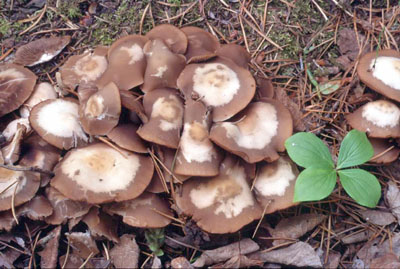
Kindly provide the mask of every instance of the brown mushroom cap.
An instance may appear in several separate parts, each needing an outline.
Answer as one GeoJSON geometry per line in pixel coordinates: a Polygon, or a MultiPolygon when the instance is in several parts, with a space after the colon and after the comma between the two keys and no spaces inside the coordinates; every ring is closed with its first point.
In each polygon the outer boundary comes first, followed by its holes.
{"type": "Polygon", "coordinates": [[[145,142],[137,135],[138,125],[127,123],[129,124],[120,124],[110,131],[107,135],[108,138],[120,147],[125,149],[131,151],[139,153],[147,153],[147,148],[145,142]]]}
{"type": "Polygon", "coordinates": [[[18,48],[15,55],[14,63],[19,64],[25,66],[33,66],[50,60],[56,56],[68,45],[71,40],[71,36],[62,36],[58,37],[54,36],[47,38],[41,38],[37,40],[31,42],[18,48]]]}
{"type": "Polygon", "coordinates": [[[5,64],[0,64],[0,117],[10,112],[15,110],[21,106],[29,97],[33,92],[37,77],[30,70],[19,65],[7,63],[5,64]]]}
{"type": "Polygon", "coordinates": [[[223,58],[217,58],[206,63],[196,64],[191,64],[187,65],[178,78],[178,88],[184,93],[186,100],[193,96],[197,96],[208,106],[213,108],[213,122],[227,120],[246,107],[252,99],[255,93],[256,84],[254,79],[249,71],[236,65],[233,61],[223,58]]]}
{"type": "Polygon", "coordinates": [[[88,213],[84,216],[82,220],[88,227],[92,236],[95,237],[105,237],[109,240],[115,242],[119,242],[117,231],[118,226],[115,220],[111,216],[107,214],[102,211],[100,211],[98,207],[92,207],[88,213]]]}
{"type": "Polygon", "coordinates": [[[21,117],[26,118],[28,118],[32,107],[41,102],[45,100],[51,99],[55,99],[57,98],[57,94],[54,88],[50,83],[46,82],[41,82],[36,85],[32,94],[23,105],[20,109],[20,113],[21,117]]]}
{"type": "Polygon", "coordinates": [[[12,164],[16,162],[20,158],[21,148],[21,142],[23,138],[26,134],[27,132],[27,128],[22,124],[17,124],[17,129],[11,141],[6,145],[1,148],[2,155],[4,163],[7,164],[12,164]]]}
{"type": "Polygon", "coordinates": [[[105,135],[111,131],[118,123],[121,111],[121,102],[119,90],[113,82],[111,82],[86,98],[81,98],[80,101],[81,105],[79,111],[80,121],[85,132],[92,135],[105,135]]]}
{"type": "Polygon", "coordinates": [[[144,74],[146,66],[146,61],[143,48],[148,39],[146,37],[138,35],[129,35],[119,39],[112,44],[108,52],[108,56],[109,66],[107,70],[97,83],[99,87],[102,87],[113,81],[120,90],[128,90],[142,84],[143,82],[144,74]]]}
{"type": "Polygon", "coordinates": [[[233,61],[239,66],[243,68],[247,69],[251,59],[251,56],[247,50],[242,46],[235,44],[225,44],[220,46],[220,47],[216,52],[217,56],[227,58],[233,61]]]}
{"type": "Polygon", "coordinates": [[[255,179],[254,188],[257,200],[260,202],[263,207],[266,207],[265,213],[268,214],[298,204],[293,202],[295,183],[299,172],[296,166],[289,158],[284,156],[279,158],[278,160],[271,163],[261,163],[257,177],[255,179]]]}
{"type": "Polygon", "coordinates": [[[145,94],[143,100],[144,109],[149,121],[141,126],[137,132],[140,137],[145,140],[151,142],[171,148],[177,148],[179,143],[180,135],[180,131],[182,127],[183,113],[184,112],[183,103],[177,93],[177,92],[171,89],[157,89],[145,94]]]}
{"type": "Polygon", "coordinates": [[[208,232],[213,233],[232,233],[237,231],[250,222],[261,217],[262,210],[256,201],[250,189],[249,182],[251,180],[247,174],[245,168],[238,159],[231,156],[227,156],[220,166],[220,173],[218,176],[209,178],[192,178],[184,182],[181,196],[177,195],[176,199],[178,207],[186,214],[191,215],[199,227],[208,232]]]}
{"type": "Polygon", "coordinates": [[[48,143],[61,149],[69,149],[73,147],[83,145],[88,141],[88,137],[84,132],[79,122],[79,116],[78,112],[79,106],[77,100],[70,98],[63,99],[50,99],[42,102],[32,108],[29,120],[33,129],[48,143]]]}
{"type": "Polygon", "coordinates": [[[2,132],[2,134],[7,142],[11,141],[14,136],[21,127],[24,126],[26,129],[26,133],[30,132],[31,131],[31,127],[28,119],[24,118],[20,118],[18,119],[12,120],[12,121],[8,123],[6,127],[2,132]]]}
{"type": "Polygon", "coordinates": [[[374,154],[373,156],[369,161],[369,162],[381,164],[387,164],[393,162],[398,158],[400,153],[400,149],[399,148],[395,146],[386,139],[373,138],[369,138],[369,140],[374,150],[374,154]]]}
{"type": "Polygon", "coordinates": [[[161,228],[166,226],[171,223],[171,219],[173,215],[169,208],[168,202],[163,200],[155,194],[146,192],[145,192],[135,199],[118,203],[109,204],[104,206],[104,210],[110,214],[115,214],[123,216],[123,222],[129,225],[134,227],[147,228],[161,228]],[[166,216],[171,216],[171,218],[167,218],[166,216]]]}
{"type": "Polygon", "coordinates": [[[204,61],[216,56],[216,52],[220,45],[218,39],[214,36],[201,28],[192,26],[182,27],[181,29],[186,35],[188,39],[188,47],[185,56],[188,63],[204,61]]]}
{"type": "Polygon", "coordinates": [[[379,100],[370,102],[357,109],[357,110],[350,114],[346,115],[346,118],[348,122],[353,128],[363,132],[367,132],[369,137],[383,138],[394,137],[400,137],[400,108],[392,102],[384,100],[379,100]]]}
{"type": "Polygon", "coordinates": [[[230,122],[217,123],[212,126],[210,133],[210,139],[222,148],[239,156],[248,162],[253,163],[263,160],[272,161],[276,160],[280,157],[277,152],[281,152],[285,150],[284,141],[292,135],[293,126],[291,114],[282,104],[275,100],[264,98],[257,102],[251,103],[230,122]]]}
{"type": "Polygon", "coordinates": [[[150,182],[153,174],[154,167],[150,158],[120,149],[119,151],[102,143],[98,143],[69,151],[60,163],[54,169],[55,176],[51,182],[52,186],[71,199],[96,204],[114,201],[122,201],[135,198],[141,194],[150,182]]]}
{"type": "Polygon", "coordinates": [[[366,54],[361,58],[357,67],[357,71],[360,78],[368,87],[396,101],[400,101],[400,53],[395,50],[382,50],[377,52],[375,51],[366,54]]]}
{"type": "Polygon", "coordinates": [[[141,122],[145,123],[149,120],[148,119],[145,113],[144,108],[141,102],[139,101],[141,97],[134,94],[133,92],[125,90],[120,90],[121,103],[123,107],[124,107],[134,113],[141,121],[141,122]]]}
{"type": "Polygon", "coordinates": [[[183,32],[177,27],[170,24],[163,24],[155,27],[150,30],[145,36],[151,40],[160,39],[169,47],[169,49],[173,52],[177,54],[185,54],[188,44],[188,39],[184,32],[183,32]]]}
{"type": "Polygon", "coordinates": [[[274,98],[275,92],[273,85],[270,79],[268,79],[261,77],[256,77],[257,88],[257,92],[260,98],[274,98]]]}

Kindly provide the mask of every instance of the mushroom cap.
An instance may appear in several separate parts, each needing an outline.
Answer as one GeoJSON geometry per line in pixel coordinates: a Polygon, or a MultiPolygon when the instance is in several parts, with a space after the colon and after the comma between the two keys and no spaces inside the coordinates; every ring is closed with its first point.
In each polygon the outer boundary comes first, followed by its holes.
{"type": "Polygon", "coordinates": [[[73,147],[83,145],[88,141],[88,137],[84,132],[80,124],[78,111],[79,107],[77,100],[70,98],[65,98],[63,99],[51,99],[43,101],[32,108],[29,120],[32,127],[46,142],[61,149],[69,149],[73,147]]]}
{"type": "Polygon", "coordinates": [[[119,90],[113,82],[110,83],[89,96],[90,97],[80,99],[80,104],[79,115],[81,124],[86,133],[93,135],[107,135],[118,123],[121,111],[121,102],[119,90]]]}
{"type": "Polygon", "coordinates": [[[134,94],[133,92],[125,90],[120,90],[120,94],[121,102],[122,106],[134,113],[135,113],[138,118],[144,123],[145,123],[149,120],[148,119],[145,113],[144,108],[141,102],[139,101],[141,97],[134,94]]]}
{"type": "Polygon", "coordinates": [[[295,164],[286,156],[282,156],[277,160],[271,163],[262,162],[259,167],[259,171],[257,177],[255,178],[254,189],[257,199],[263,207],[266,207],[265,213],[267,214],[272,213],[278,210],[285,209],[299,203],[293,203],[295,183],[299,172],[295,164]]]}
{"type": "Polygon", "coordinates": [[[5,64],[0,64],[0,107],[0,117],[10,112],[15,110],[21,106],[29,97],[32,93],[37,79],[36,75],[28,69],[16,64],[7,63],[5,64]]]}
{"type": "Polygon", "coordinates": [[[147,38],[151,40],[157,39],[161,39],[169,48],[173,53],[179,54],[183,54],[186,52],[188,44],[188,39],[184,32],[175,26],[170,24],[161,24],[151,29],[146,35],[147,38]]]}
{"type": "Polygon", "coordinates": [[[31,42],[18,48],[15,55],[14,63],[25,66],[33,66],[45,62],[49,61],[56,56],[69,44],[71,40],[71,36],[58,36],[60,37],[52,36],[54,37],[42,38],[31,42]]]}
{"type": "Polygon", "coordinates": [[[147,64],[144,79],[144,83],[140,89],[144,92],[148,92],[158,88],[168,87],[171,88],[177,88],[177,79],[186,64],[186,58],[182,55],[173,53],[170,50],[161,39],[155,39],[147,42],[143,49],[146,56],[147,64]]]}
{"type": "Polygon", "coordinates": [[[367,132],[369,137],[383,138],[394,137],[400,137],[400,108],[392,102],[385,100],[376,100],[368,103],[359,108],[351,114],[345,115],[348,122],[353,128],[363,132],[367,132]]]}
{"type": "Polygon", "coordinates": [[[274,98],[275,92],[273,85],[270,79],[268,79],[261,77],[256,77],[257,91],[258,94],[260,98],[274,98]]]}
{"type": "Polygon", "coordinates": [[[50,99],[55,99],[58,97],[56,92],[54,88],[50,83],[46,82],[41,82],[36,85],[32,94],[26,101],[20,109],[20,113],[21,117],[26,118],[28,118],[32,107],[41,102],[50,99]]]}
{"type": "Polygon", "coordinates": [[[181,31],[185,33],[188,39],[188,47],[185,56],[188,63],[205,61],[211,58],[216,56],[216,52],[220,45],[218,39],[214,36],[201,28],[192,26],[182,27],[181,31]]]}
{"type": "Polygon", "coordinates": [[[357,71],[361,81],[365,83],[370,88],[396,101],[400,101],[400,53],[395,50],[382,50],[377,52],[375,51],[366,54],[362,56],[357,67],[357,71]]]}
{"type": "Polygon", "coordinates": [[[260,218],[262,214],[262,209],[256,201],[250,189],[249,182],[251,180],[246,172],[245,166],[237,159],[228,155],[222,163],[220,167],[220,173],[217,177],[203,178],[198,178],[194,177],[183,183],[181,196],[177,195],[176,199],[178,207],[186,214],[191,216],[203,230],[212,233],[232,233],[237,231],[254,220],[260,218]]]}
{"type": "Polygon", "coordinates": [[[180,132],[182,125],[184,109],[182,101],[175,90],[169,89],[157,89],[145,94],[143,98],[143,103],[146,114],[149,120],[138,129],[137,134],[144,140],[171,148],[177,148],[179,143],[180,136],[180,132]]]}
{"type": "Polygon", "coordinates": [[[271,161],[277,160],[279,156],[277,152],[281,152],[285,150],[284,141],[292,135],[293,127],[292,118],[290,112],[282,104],[277,101],[272,99],[262,98],[259,102],[255,102],[250,104],[234,118],[232,122],[215,123],[212,127],[210,133],[210,139],[215,143],[226,150],[239,156],[247,162],[252,163],[258,162],[262,160],[271,161]]]}
{"type": "Polygon", "coordinates": [[[108,212],[110,214],[115,214],[119,215],[123,217],[123,222],[129,225],[134,227],[147,228],[161,228],[166,226],[171,223],[171,219],[173,215],[169,208],[170,208],[168,202],[162,199],[154,193],[145,192],[138,197],[132,200],[115,203],[110,204],[103,206],[104,211],[108,212]],[[163,215],[171,216],[171,218],[168,218],[163,215]],[[157,213],[159,212],[163,214],[157,213]]]}
{"type": "Polygon", "coordinates": [[[247,50],[242,46],[235,44],[225,44],[220,46],[216,52],[217,56],[227,58],[233,61],[239,66],[243,68],[248,69],[248,64],[250,63],[251,57],[251,56],[247,50]]]}
{"type": "Polygon", "coordinates": [[[60,163],[54,169],[55,176],[50,184],[70,199],[96,204],[114,201],[122,201],[136,198],[142,193],[150,182],[153,174],[154,167],[150,158],[120,149],[119,151],[102,143],[96,143],[85,147],[74,149],[68,152],[60,163]]]}
{"type": "Polygon", "coordinates": [[[30,124],[28,119],[24,118],[18,118],[20,119],[16,119],[8,123],[6,127],[2,132],[2,134],[7,142],[11,141],[14,136],[21,127],[24,126],[26,129],[26,133],[30,132],[31,130],[30,124]]]}
{"type": "Polygon", "coordinates": [[[120,147],[127,150],[139,153],[147,153],[147,148],[145,143],[137,134],[138,126],[134,124],[129,123],[127,124],[120,124],[111,130],[107,135],[108,138],[120,147]]]}
{"type": "Polygon", "coordinates": [[[128,90],[142,84],[146,67],[146,61],[143,48],[148,39],[146,37],[139,35],[129,35],[119,39],[112,44],[108,51],[108,56],[109,66],[107,70],[97,83],[99,87],[104,86],[111,82],[114,82],[120,90],[128,90]]]}
{"type": "Polygon", "coordinates": [[[192,64],[187,65],[178,78],[178,87],[184,94],[186,99],[197,96],[208,106],[213,107],[213,121],[223,121],[229,119],[247,106],[252,99],[255,93],[256,83],[251,73],[247,70],[238,66],[231,60],[220,57],[206,63],[192,64]]]}
{"type": "Polygon", "coordinates": [[[386,139],[373,138],[369,138],[369,140],[374,150],[374,154],[372,158],[369,161],[369,162],[381,164],[387,164],[393,162],[398,158],[400,153],[400,149],[399,148],[395,146],[386,139]],[[382,155],[380,154],[385,153],[382,155]]]}
{"type": "Polygon", "coordinates": [[[6,145],[1,148],[2,155],[4,163],[7,164],[13,164],[17,162],[20,157],[21,149],[21,140],[22,142],[24,136],[27,132],[27,128],[22,124],[17,124],[17,129],[11,141],[6,145]]]}
{"type": "Polygon", "coordinates": [[[118,226],[114,219],[109,215],[101,211],[100,211],[98,207],[92,207],[88,213],[84,216],[82,220],[88,227],[92,236],[99,237],[103,236],[110,240],[114,242],[119,242],[117,231],[118,226]]]}

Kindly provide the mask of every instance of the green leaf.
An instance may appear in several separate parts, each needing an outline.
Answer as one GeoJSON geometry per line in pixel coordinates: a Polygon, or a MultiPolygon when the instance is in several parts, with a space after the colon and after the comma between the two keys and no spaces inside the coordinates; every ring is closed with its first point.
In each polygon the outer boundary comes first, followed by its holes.
{"type": "Polygon", "coordinates": [[[327,95],[336,91],[340,88],[340,81],[337,80],[333,81],[329,81],[325,83],[320,85],[320,90],[322,94],[327,95]]]}
{"type": "Polygon", "coordinates": [[[376,206],[381,196],[381,187],[379,182],[376,177],[372,174],[364,170],[360,169],[347,169],[338,171],[341,183],[343,187],[350,197],[354,199],[358,204],[371,208],[376,206]]]}
{"type": "Polygon", "coordinates": [[[325,144],[318,137],[311,133],[299,132],[289,138],[285,142],[285,146],[288,153],[291,159],[300,166],[307,168],[315,165],[332,167],[333,169],[334,165],[329,150],[325,144]]]}
{"type": "Polygon", "coordinates": [[[294,198],[294,202],[307,201],[315,201],[323,199],[330,195],[334,188],[336,184],[336,177],[337,179],[336,171],[332,167],[328,166],[311,166],[302,171],[299,175],[296,181],[295,188],[294,198]]]}
{"type": "Polygon", "coordinates": [[[342,142],[339,153],[337,165],[337,169],[345,168],[362,164],[366,162],[371,159],[374,153],[372,146],[367,137],[366,134],[357,130],[352,130],[347,134],[342,142]]]}

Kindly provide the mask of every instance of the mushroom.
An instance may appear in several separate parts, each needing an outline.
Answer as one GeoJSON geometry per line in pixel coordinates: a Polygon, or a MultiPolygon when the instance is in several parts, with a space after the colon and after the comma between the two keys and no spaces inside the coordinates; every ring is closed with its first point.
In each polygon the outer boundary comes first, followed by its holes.
{"type": "Polygon", "coordinates": [[[262,160],[271,161],[277,160],[279,157],[278,153],[285,150],[284,141],[292,135],[293,124],[291,114],[282,104],[275,100],[264,98],[257,102],[251,103],[230,122],[215,123],[212,127],[210,133],[210,139],[215,143],[226,150],[239,156],[247,162],[252,163],[258,162],[262,160]]]}
{"type": "Polygon", "coordinates": [[[299,172],[295,164],[286,156],[281,156],[278,160],[270,163],[261,162],[258,173],[254,181],[254,189],[257,199],[264,208],[265,206],[265,214],[273,213],[278,210],[285,209],[298,203],[293,203],[295,183],[299,172]]]}
{"type": "Polygon", "coordinates": [[[147,153],[147,148],[145,142],[137,135],[138,125],[127,123],[129,124],[120,124],[110,131],[107,135],[109,139],[120,147],[127,150],[139,153],[147,153]]]}
{"type": "Polygon", "coordinates": [[[119,242],[117,231],[118,226],[116,222],[111,216],[107,214],[102,211],[97,207],[92,207],[88,213],[84,216],[82,220],[88,227],[92,236],[96,238],[97,237],[104,237],[116,243],[119,242]]]}
{"type": "Polygon", "coordinates": [[[5,64],[0,64],[0,117],[10,112],[15,110],[21,106],[29,97],[33,92],[37,77],[30,70],[19,65],[7,63],[5,64]]]}
{"type": "Polygon", "coordinates": [[[15,55],[14,63],[19,64],[25,66],[32,66],[43,63],[49,61],[59,54],[71,41],[71,36],[62,36],[58,37],[54,36],[47,38],[41,38],[37,40],[31,42],[18,48],[15,55]]]}
{"type": "Polygon", "coordinates": [[[34,90],[32,94],[19,110],[20,114],[22,118],[28,118],[32,107],[41,102],[50,99],[55,99],[57,98],[57,94],[54,88],[50,83],[46,82],[41,82],[36,85],[34,90]]]}
{"type": "Polygon", "coordinates": [[[194,177],[183,183],[182,195],[176,195],[177,206],[186,214],[192,217],[203,230],[212,233],[232,233],[237,231],[254,220],[260,218],[262,214],[262,210],[256,201],[250,189],[249,183],[252,179],[247,172],[244,165],[237,159],[228,155],[222,163],[220,167],[220,172],[218,176],[207,178],[198,178],[194,177]]]}
{"type": "Polygon", "coordinates": [[[45,141],[52,145],[61,149],[68,149],[85,144],[89,139],[80,126],[78,112],[79,106],[77,100],[70,98],[65,98],[63,99],[49,99],[38,104],[32,108],[29,120],[32,127],[45,141]]]}
{"type": "Polygon", "coordinates": [[[251,57],[251,56],[247,50],[242,46],[235,44],[225,44],[221,46],[220,46],[216,52],[216,56],[223,57],[229,59],[233,61],[239,66],[243,68],[248,69],[248,64],[250,63],[251,57]]]}
{"type": "Polygon", "coordinates": [[[357,67],[357,71],[361,81],[365,83],[370,88],[396,101],[400,101],[400,53],[395,50],[381,50],[377,52],[375,51],[366,54],[361,58],[357,67]]]}
{"type": "Polygon", "coordinates": [[[393,162],[398,158],[400,153],[400,149],[391,143],[386,139],[373,138],[369,138],[369,140],[372,146],[374,151],[374,155],[373,156],[368,162],[382,164],[387,164],[393,162]]]}
{"type": "Polygon", "coordinates": [[[238,66],[231,60],[223,58],[217,58],[206,63],[194,64],[187,65],[178,78],[178,87],[184,94],[186,99],[198,96],[203,103],[213,108],[213,120],[214,122],[227,120],[243,109],[249,104],[255,93],[256,84],[254,78],[248,70],[238,66]]]}
{"type": "Polygon", "coordinates": [[[180,54],[185,54],[188,44],[188,39],[184,32],[175,26],[168,24],[161,24],[151,29],[145,36],[151,40],[161,39],[168,47],[173,53],[180,54]]]}
{"type": "Polygon", "coordinates": [[[96,143],[88,146],[70,150],[59,164],[54,169],[55,176],[50,184],[64,195],[71,199],[78,201],[85,201],[92,204],[96,204],[117,201],[122,201],[136,198],[142,193],[150,182],[153,174],[154,167],[150,158],[120,149],[115,149],[103,143],[96,143]]]}
{"type": "Polygon", "coordinates": [[[384,100],[378,100],[367,103],[352,113],[347,115],[346,116],[347,121],[353,128],[363,132],[367,132],[369,137],[382,138],[387,138],[391,137],[395,138],[400,137],[400,108],[392,102],[384,100]]]}
{"type": "Polygon", "coordinates": [[[171,89],[157,89],[145,94],[143,98],[143,103],[146,114],[149,120],[138,129],[137,134],[144,140],[171,148],[177,148],[179,143],[180,136],[180,132],[182,125],[183,112],[184,110],[182,101],[175,91],[171,89]]]}
{"type": "Polygon", "coordinates": [[[18,131],[22,126],[26,129],[26,133],[32,132],[31,131],[31,127],[28,119],[26,118],[19,118],[9,122],[5,129],[3,130],[2,134],[7,142],[11,141],[12,139],[18,131]]]}
{"type": "Polygon", "coordinates": [[[268,79],[263,77],[256,77],[257,91],[258,94],[260,98],[274,98],[275,92],[272,82],[268,79]]]}
{"type": "MultiPolygon", "coordinates": [[[[134,94],[133,92],[125,90],[120,90],[121,103],[123,107],[127,109],[132,113],[135,115],[136,121],[138,117],[139,118],[141,122],[146,123],[148,122],[148,119],[145,113],[144,108],[141,102],[139,101],[141,97],[134,94]]],[[[140,122],[136,122],[134,123],[138,123],[140,122]]]]}
{"type": "Polygon", "coordinates": [[[19,159],[21,150],[21,142],[23,138],[23,137],[27,132],[27,128],[23,125],[17,124],[17,130],[9,144],[8,144],[2,148],[1,149],[2,154],[3,158],[5,164],[13,164],[19,159]]]}

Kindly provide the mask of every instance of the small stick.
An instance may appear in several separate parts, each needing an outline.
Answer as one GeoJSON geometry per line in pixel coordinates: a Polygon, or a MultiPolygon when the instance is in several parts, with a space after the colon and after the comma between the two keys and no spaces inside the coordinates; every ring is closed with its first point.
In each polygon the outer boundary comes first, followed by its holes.
{"type": "Polygon", "coordinates": [[[47,8],[47,3],[43,8],[41,13],[37,20],[30,26],[26,29],[20,33],[19,32],[19,36],[20,36],[28,32],[34,28],[41,20],[46,12],[47,8]]]}
{"type": "Polygon", "coordinates": [[[45,170],[38,167],[24,167],[8,165],[0,164],[0,167],[3,168],[10,170],[17,171],[22,171],[35,172],[44,174],[48,175],[52,177],[54,176],[54,173],[51,171],[45,170]]]}

